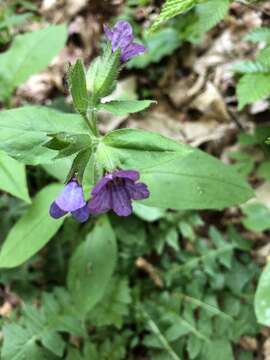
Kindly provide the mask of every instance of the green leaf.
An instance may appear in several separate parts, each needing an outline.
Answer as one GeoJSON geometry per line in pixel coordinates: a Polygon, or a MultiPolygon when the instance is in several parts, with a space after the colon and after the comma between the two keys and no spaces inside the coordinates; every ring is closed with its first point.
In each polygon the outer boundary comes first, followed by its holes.
{"type": "Polygon", "coordinates": [[[21,108],[3,111],[0,114],[0,149],[5,151],[7,154],[16,159],[27,164],[36,165],[40,163],[49,163],[57,154],[56,152],[43,146],[50,140],[48,134],[55,134],[61,132],[69,132],[69,134],[89,134],[88,129],[80,115],[62,113],[55,110],[44,107],[27,106],[21,108]]]}
{"type": "Polygon", "coordinates": [[[126,279],[114,278],[110,282],[107,287],[104,295],[101,301],[93,308],[88,317],[92,323],[96,326],[104,326],[113,325],[118,329],[122,328],[124,317],[129,314],[129,305],[131,302],[130,290],[126,279]]]}
{"type": "Polygon", "coordinates": [[[43,319],[46,319],[48,324],[53,330],[61,332],[65,332],[76,336],[83,337],[86,335],[84,324],[77,311],[72,300],[70,293],[64,288],[58,288],[54,288],[54,293],[42,293],[42,308],[40,309],[43,319]]]}
{"type": "Polygon", "coordinates": [[[69,83],[70,92],[72,96],[74,106],[77,111],[84,116],[86,115],[88,106],[88,95],[86,83],[86,78],[84,66],[81,60],[79,59],[78,59],[75,64],[76,65],[71,66],[68,73],[69,83]]]}
{"type": "Polygon", "coordinates": [[[31,200],[29,197],[26,179],[25,166],[1,151],[0,154],[0,189],[1,189],[31,204],[31,200]]]}
{"type": "Polygon", "coordinates": [[[162,347],[168,354],[171,358],[173,360],[181,360],[179,356],[175,353],[174,349],[172,348],[164,334],[163,334],[158,326],[150,316],[146,310],[142,307],[140,309],[150,330],[156,337],[158,341],[162,347]]]}
{"type": "Polygon", "coordinates": [[[21,360],[30,359],[41,360],[45,360],[46,358],[44,354],[44,350],[40,347],[37,344],[29,329],[25,329],[20,326],[16,324],[10,324],[3,327],[4,338],[4,342],[3,347],[1,353],[2,360],[21,360]]]}
{"type": "Polygon", "coordinates": [[[16,36],[14,41],[8,51],[0,55],[0,78],[1,84],[0,97],[8,98],[14,89],[26,81],[30,75],[37,73],[46,68],[63,47],[64,47],[67,36],[67,30],[65,25],[52,25],[47,28],[16,36]]]}
{"type": "Polygon", "coordinates": [[[138,202],[136,202],[133,207],[134,211],[134,212],[137,216],[145,221],[149,222],[153,222],[158,220],[164,217],[166,213],[167,212],[163,209],[159,209],[161,208],[147,206],[142,204],[138,202]]]}
{"type": "Polygon", "coordinates": [[[57,184],[53,184],[46,187],[41,190],[34,199],[32,204],[28,210],[12,228],[9,233],[4,243],[0,253],[0,267],[9,268],[15,267],[23,263],[36,253],[51,239],[60,227],[64,220],[63,218],[56,221],[49,216],[49,207],[58,194],[63,187],[57,184]]]}
{"type": "Polygon", "coordinates": [[[228,13],[230,2],[230,0],[208,0],[198,4],[195,8],[195,13],[194,15],[195,19],[190,26],[187,27],[186,34],[187,38],[192,41],[200,39],[201,35],[209,30],[219,23],[226,15],[228,13]],[[215,11],[212,10],[215,9],[215,11]]]}
{"type": "Polygon", "coordinates": [[[181,45],[181,43],[178,32],[172,28],[166,28],[159,31],[155,33],[151,33],[146,35],[143,40],[147,50],[144,54],[134,58],[129,61],[127,65],[128,68],[139,68],[143,69],[152,63],[157,63],[164,57],[173,53],[173,51],[181,45]]]}
{"type": "Polygon", "coordinates": [[[270,264],[269,261],[262,273],[259,282],[256,292],[255,299],[255,311],[258,322],[266,326],[270,326],[270,264]]]}
{"type": "Polygon", "coordinates": [[[42,166],[48,174],[49,174],[53,177],[58,180],[62,183],[64,183],[71,168],[72,164],[72,159],[70,158],[65,158],[57,160],[47,164],[43,164],[42,166]]]}
{"type": "Polygon", "coordinates": [[[219,209],[245,202],[254,194],[243,178],[230,167],[209,155],[189,146],[181,144],[155,133],[132,129],[120,129],[107,134],[100,145],[97,153],[99,161],[109,168],[118,167],[126,169],[136,169],[140,171],[142,181],[146,183],[150,190],[150,198],[142,202],[146,205],[163,208],[182,209],[219,209]]]}
{"type": "Polygon", "coordinates": [[[229,341],[225,339],[216,339],[216,340],[209,342],[211,343],[206,343],[204,346],[204,355],[203,359],[206,360],[216,360],[218,355],[219,360],[234,360],[234,356],[233,354],[232,347],[229,341]]]}
{"type": "Polygon", "coordinates": [[[152,104],[157,102],[150,100],[114,100],[116,101],[111,101],[106,103],[102,103],[99,105],[99,109],[107,111],[112,113],[115,115],[120,116],[128,114],[133,113],[139,112],[147,108],[152,104]]]}
{"type": "Polygon", "coordinates": [[[12,15],[10,15],[3,19],[1,16],[0,30],[2,30],[6,28],[12,28],[17,26],[21,24],[26,22],[29,18],[33,16],[33,14],[29,12],[27,13],[12,15]]]}
{"type": "Polygon", "coordinates": [[[195,359],[200,353],[203,343],[198,337],[193,336],[189,336],[191,337],[188,337],[187,350],[189,355],[191,359],[195,359]]]}
{"type": "Polygon", "coordinates": [[[245,214],[245,218],[243,219],[243,223],[246,228],[252,231],[256,231],[259,232],[264,231],[270,229],[270,209],[264,205],[259,203],[252,203],[246,205],[242,207],[243,213],[245,214]]]}
{"type": "Polygon", "coordinates": [[[257,56],[256,60],[258,61],[268,68],[268,72],[270,72],[270,45],[269,45],[262,49],[261,49],[257,56]]]}
{"type": "Polygon", "coordinates": [[[245,40],[248,40],[254,42],[263,42],[270,43],[270,31],[269,27],[260,27],[256,28],[244,37],[245,40]]]}
{"type": "Polygon", "coordinates": [[[80,354],[79,350],[72,348],[70,348],[67,355],[66,360],[85,360],[85,358],[83,358],[80,354]]]}
{"type": "Polygon", "coordinates": [[[20,319],[16,320],[17,324],[12,324],[4,327],[4,342],[2,352],[3,358],[8,360],[13,359],[34,359],[46,359],[50,360],[55,358],[52,353],[59,357],[62,357],[66,344],[58,332],[63,332],[77,336],[84,337],[86,334],[78,315],[73,306],[68,292],[60,288],[56,288],[54,294],[50,293],[43,293],[42,302],[42,306],[38,308],[31,305],[23,305],[22,313],[20,319]],[[39,341],[43,345],[43,349],[39,344],[39,341]],[[49,350],[47,358],[47,352],[44,348],[49,350]]]}
{"type": "Polygon", "coordinates": [[[136,169],[140,170],[150,168],[148,167],[168,161],[177,156],[186,157],[193,149],[165,137],[157,133],[134,129],[120,129],[107,134],[99,145],[97,157],[101,162],[107,163],[108,167],[115,167],[119,166],[128,169],[136,169]]]}
{"type": "Polygon", "coordinates": [[[270,171],[269,162],[267,159],[266,161],[262,161],[259,166],[257,170],[257,175],[270,182],[270,171]]]}
{"type": "MultiPolygon", "coordinates": [[[[77,179],[80,184],[83,184],[84,174],[87,168],[87,165],[91,156],[92,152],[91,148],[90,150],[88,149],[89,150],[84,150],[78,153],[74,159],[68,174],[65,182],[69,182],[74,176],[76,174],[77,179]]],[[[87,197],[89,193],[85,193],[87,197]]]]}
{"type": "Polygon", "coordinates": [[[152,31],[156,30],[161,24],[170,19],[189,10],[196,5],[199,1],[200,0],[166,0],[161,10],[161,12],[157,19],[156,19],[152,25],[151,30],[152,31]]]}
{"type": "Polygon", "coordinates": [[[119,71],[120,51],[112,52],[112,48],[108,46],[104,51],[104,54],[96,59],[91,65],[87,73],[87,89],[92,92],[94,100],[97,100],[104,97],[109,95],[114,89],[116,85],[116,81],[119,71]]]}
{"type": "Polygon", "coordinates": [[[232,168],[224,164],[218,160],[198,150],[194,149],[188,156],[180,156],[162,164],[141,170],[141,180],[148,185],[150,192],[150,198],[144,201],[144,204],[163,208],[182,209],[220,209],[242,203],[246,201],[253,196],[252,190],[242,177],[237,174],[232,168]],[[162,191],[166,188],[166,194],[162,191]]]}
{"type": "Polygon", "coordinates": [[[240,80],[237,85],[237,95],[239,103],[238,108],[239,110],[243,109],[245,105],[252,103],[270,96],[270,74],[258,73],[254,73],[252,74],[247,74],[243,76],[240,80]]]}
{"type": "Polygon", "coordinates": [[[63,158],[68,157],[82,151],[89,150],[92,148],[92,141],[90,136],[85,134],[71,135],[67,133],[60,133],[56,134],[49,135],[52,139],[44,145],[50,149],[58,151],[58,153],[55,159],[59,159],[63,158]]]}
{"type": "Polygon", "coordinates": [[[232,67],[234,71],[241,73],[259,73],[257,72],[264,73],[269,73],[270,71],[270,66],[268,66],[259,61],[240,61],[242,62],[237,63],[232,67]]]}
{"type": "Polygon", "coordinates": [[[110,224],[106,216],[102,216],[98,220],[92,232],[88,235],[86,240],[80,244],[71,259],[69,267],[68,280],[68,286],[74,299],[75,305],[80,313],[84,315],[89,311],[101,300],[108,285],[115,267],[117,254],[115,236],[110,224]]]}

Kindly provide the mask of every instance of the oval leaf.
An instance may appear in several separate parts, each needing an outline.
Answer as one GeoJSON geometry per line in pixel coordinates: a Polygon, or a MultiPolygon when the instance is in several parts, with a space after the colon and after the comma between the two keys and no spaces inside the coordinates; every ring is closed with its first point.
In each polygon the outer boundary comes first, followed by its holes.
{"type": "Polygon", "coordinates": [[[148,185],[150,192],[150,198],[144,201],[146,205],[164,208],[181,209],[219,209],[243,203],[253,196],[253,191],[243,178],[234,171],[234,169],[211,156],[194,148],[191,153],[184,157],[173,158],[172,160],[162,164],[144,169],[141,173],[142,177],[142,181],[148,185]]]}
{"type": "Polygon", "coordinates": [[[79,246],[70,261],[68,277],[68,287],[74,298],[74,302],[77,306],[79,311],[85,315],[102,297],[109,282],[115,267],[117,254],[116,241],[114,233],[106,216],[102,216],[98,220],[92,232],[88,235],[86,240],[81,244],[79,246]]]}
{"type": "Polygon", "coordinates": [[[61,226],[64,220],[64,217],[58,220],[52,219],[49,215],[49,206],[58,194],[62,187],[61,185],[53,184],[44,188],[38,193],[29,209],[13,227],[9,233],[4,243],[0,253],[0,267],[11,268],[20,265],[36,253],[51,239],[61,226]]]}
{"type": "Polygon", "coordinates": [[[111,132],[104,137],[103,142],[99,148],[98,159],[100,163],[110,162],[115,167],[140,170],[143,182],[148,185],[150,192],[150,198],[144,201],[145,205],[162,208],[183,209],[220,209],[242,203],[246,201],[253,196],[252,190],[242,177],[236,173],[234,169],[215,158],[197,149],[176,142],[159,134],[135,129],[124,129],[111,132]]]}

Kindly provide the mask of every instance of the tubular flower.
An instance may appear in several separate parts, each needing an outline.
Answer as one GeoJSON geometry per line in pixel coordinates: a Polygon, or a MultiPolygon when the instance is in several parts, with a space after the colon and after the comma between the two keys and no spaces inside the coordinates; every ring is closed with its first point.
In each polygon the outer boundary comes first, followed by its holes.
{"type": "Polygon", "coordinates": [[[104,213],[112,209],[118,216],[129,216],[132,212],[132,200],[141,200],[149,197],[149,191],[147,187],[144,183],[137,182],[140,176],[139,172],[131,170],[126,171],[123,170],[119,171],[115,171],[106,175],[96,184],[91,193],[92,197],[88,204],[88,208],[91,214],[97,214],[104,213]]]}
{"type": "Polygon", "coordinates": [[[113,52],[120,48],[121,52],[120,61],[123,63],[134,57],[143,53],[147,50],[143,45],[135,43],[134,40],[133,31],[131,26],[128,22],[124,21],[118,21],[113,28],[111,28],[104,24],[104,29],[106,37],[111,43],[113,52]]]}
{"type": "Polygon", "coordinates": [[[89,210],[86,203],[84,199],[82,187],[77,183],[76,179],[72,179],[69,183],[66,184],[63,190],[53,203],[51,205],[49,213],[53,218],[57,219],[61,217],[70,212],[75,219],[80,222],[84,222],[87,221],[90,215],[89,210]]]}

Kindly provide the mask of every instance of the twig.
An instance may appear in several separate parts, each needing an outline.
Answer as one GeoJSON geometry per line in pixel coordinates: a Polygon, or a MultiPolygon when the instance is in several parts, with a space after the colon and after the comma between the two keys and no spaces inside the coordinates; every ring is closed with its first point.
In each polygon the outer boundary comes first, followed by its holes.
{"type": "Polygon", "coordinates": [[[145,271],[157,286],[161,288],[164,286],[163,281],[160,276],[157,270],[153,265],[148,262],[148,261],[141,257],[139,257],[136,261],[136,266],[141,269],[145,271]]]}

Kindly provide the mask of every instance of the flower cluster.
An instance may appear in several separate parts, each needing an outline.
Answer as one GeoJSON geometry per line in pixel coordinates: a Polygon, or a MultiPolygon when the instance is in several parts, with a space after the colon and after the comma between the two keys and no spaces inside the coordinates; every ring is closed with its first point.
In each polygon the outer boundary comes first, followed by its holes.
{"type": "Polygon", "coordinates": [[[138,182],[140,176],[139,172],[132,170],[124,171],[124,169],[107,174],[100,180],[96,184],[91,193],[91,199],[86,203],[84,199],[82,187],[79,184],[75,178],[74,178],[66,185],[61,193],[52,204],[50,208],[50,215],[54,218],[59,218],[70,212],[74,218],[80,222],[84,222],[87,221],[90,215],[97,215],[112,210],[119,216],[129,216],[132,212],[132,200],[141,200],[149,197],[149,191],[147,187],[144,183],[138,182]]]}
{"type": "MultiPolygon", "coordinates": [[[[132,200],[139,200],[149,198],[149,192],[145,184],[138,182],[140,175],[137,171],[131,170],[126,171],[122,170],[118,170],[107,174],[96,184],[91,193],[91,198],[87,203],[84,199],[83,190],[75,177],[68,183],[67,183],[63,190],[50,207],[50,214],[55,220],[71,212],[72,217],[81,222],[86,222],[91,215],[96,215],[113,210],[118,216],[129,216],[132,212],[132,200]]],[[[125,21],[118,21],[113,28],[104,25],[105,34],[112,47],[113,53],[120,48],[120,58],[121,64],[136,56],[145,52],[146,48],[142,45],[135,43],[131,25],[125,21]]]]}

